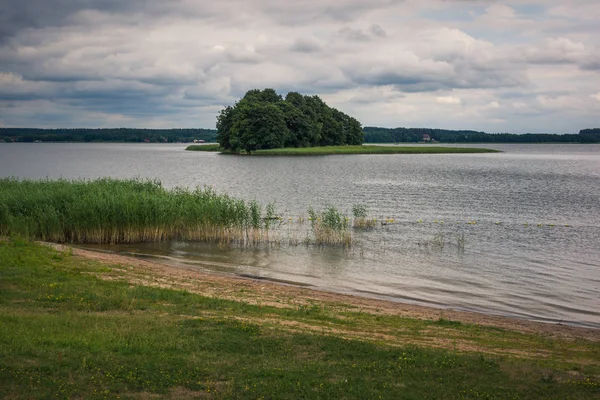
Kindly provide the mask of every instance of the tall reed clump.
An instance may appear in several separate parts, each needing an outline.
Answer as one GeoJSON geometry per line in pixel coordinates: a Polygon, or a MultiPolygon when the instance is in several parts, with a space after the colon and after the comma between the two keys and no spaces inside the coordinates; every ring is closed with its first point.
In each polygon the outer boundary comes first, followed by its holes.
{"type": "Polygon", "coordinates": [[[308,214],[314,238],[314,243],[318,245],[337,245],[346,247],[350,247],[352,243],[352,236],[350,231],[348,218],[340,213],[334,206],[328,205],[325,209],[319,212],[315,211],[312,207],[308,207],[308,214]]]}
{"type": "Polygon", "coordinates": [[[42,240],[73,243],[119,243],[154,242],[176,239],[216,242],[251,244],[269,240],[270,219],[275,213],[273,204],[268,205],[264,217],[261,205],[254,201],[247,203],[224,194],[218,194],[212,189],[207,187],[190,190],[178,188],[173,190],[165,190],[159,181],[106,179],[73,181],[67,180],[20,180],[10,179],[0,179],[0,235],[16,234],[42,240]]]}
{"type": "Polygon", "coordinates": [[[354,205],[352,209],[353,217],[353,228],[369,229],[374,228],[376,224],[376,220],[372,218],[368,218],[367,210],[364,205],[354,205]]]}

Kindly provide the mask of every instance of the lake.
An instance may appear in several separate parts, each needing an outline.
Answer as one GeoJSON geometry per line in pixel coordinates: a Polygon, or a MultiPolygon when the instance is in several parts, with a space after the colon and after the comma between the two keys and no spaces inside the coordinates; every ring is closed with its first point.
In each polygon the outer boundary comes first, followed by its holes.
{"type": "Polygon", "coordinates": [[[497,149],[504,153],[425,155],[379,155],[295,157],[248,157],[184,151],[185,144],[1,144],[0,149],[0,176],[26,178],[148,178],[160,180],[165,187],[192,187],[205,185],[243,199],[274,203],[283,220],[280,231],[301,239],[308,227],[294,222],[311,206],[319,209],[330,203],[349,215],[353,205],[364,204],[373,218],[395,221],[369,231],[354,231],[355,246],[345,249],[285,244],[250,248],[178,242],[107,247],[112,250],[159,256],[169,263],[312,286],[319,289],[418,304],[600,328],[600,145],[552,145],[491,144],[478,146],[497,149]]]}

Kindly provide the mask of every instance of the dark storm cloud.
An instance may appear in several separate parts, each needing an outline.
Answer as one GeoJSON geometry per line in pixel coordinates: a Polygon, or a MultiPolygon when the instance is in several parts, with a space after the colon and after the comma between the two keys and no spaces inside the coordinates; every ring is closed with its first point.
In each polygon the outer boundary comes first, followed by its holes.
{"type": "MultiPolygon", "coordinates": [[[[149,18],[170,15],[184,16],[198,18],[202,17],[206,18],[225,13],[230,14],[239,10],[236,3],[231,1],[213,2],[200,1],[194,2],[178,0],[67,0],[4,0],[0,17],[0,41],[12,36],[23,29],[70,25],[74,14],[86,10],[94,10],[112,14],[116,16],[124,14],[143,14],[149,18]]],[[[260,1],[247,2],[247,7],[261,9],[264,14],[283,23],[300,22],[322,18],[344,21],[348,21],[368,11],[400,3],[405,0],[376,0],[369,2],[354,0],[307,1],[295,3],[282,2],[277,0],[264,0],[260,1]]]]}
{"type": "Polygon", "coordinates": [[[138,0],[128,0],[126,1],[114,0],[4,0],[2,6],[2,13],[0,13],[0,40],[5,39],[24,29],[31,28],[42,28],[54,26],[64,26],[74,14],[82,10],[96,10],[114,13],[121,13],[136,10],[139,6],[151,3],[159,4],[159,2],[138,0]]]}

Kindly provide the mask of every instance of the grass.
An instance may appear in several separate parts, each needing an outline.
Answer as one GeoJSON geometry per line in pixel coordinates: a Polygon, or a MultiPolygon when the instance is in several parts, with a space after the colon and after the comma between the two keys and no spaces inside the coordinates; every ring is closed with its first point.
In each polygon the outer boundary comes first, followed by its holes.
{"type": "Polygon", "coordinates": [[[177,239],[211,242],[251,244],[268,240],[272,214],[274,210],[272,205],[266,207],[266,214],[261,205],[253,201],[247,202],[216,192],[208,187],[191,190],[181,189],[165,190],[158,181],[118,180],[106,178],[92,181],[44,180],[35,181],[31,180],[0,179],[0,235],[18,234],[27,237],[49,241],[75,243],[118,243],[153,242],[177,239]]]}
{"type": "MultiPolygon", "coordinates": [[[[500,152],[496,150],[480,148],[445,147],[425,145],[419,146],[388,146],[366,145],[348,145],[346,146],[331,146],[317,147],[295,148],[288,148],[261,150],[254,151],[251,155],[325,155],[348,154],[435,154],[458,153],[481,153],[500,152]]],[[[218,151],[229,154],[233,153],[223,151],[218,145],[204,145],[198,146],[188,146],[185,150],[200,151],[218,151]]]]}
{"type": "Polygon", "coordinates": [[[200,151],[213,152],[222,151],[222,150],[219,144],[205,144],[201,145],[192,145],[188,146],[185,150],[192,151],[200,151]]]}
{"type": "Polygon", "coordinates": [[[252,154],[259,155],[323,155],[346,154],[434,154],[457,153],[480,153],[499,152],[495,150],[479,148],[444,147],[424,145],[422,146],[387,146],[365,145],[360,145],[356,146],[329,146],[323,147],[293,148],[258,150],[252,154]]]}
{"type": "Polygon", "coordinates": [[[207,297],[184,290],[150,287],[133,282],[132,268],[125,265],[108,265],[76,257],[68,250],[61,252],[18,239],[0,241],[0,398],[82,398],[91,399],[114,398],[132,399],[147,398],[273,398],[422,399],[600,399],[598,353],[598,343],[581,341],[571,342],[444,320],[427,321],[344,310],[340,311],[323,304],[301,305],[281,308],[248,304],[241,294],[238,301],[207,297]],[[411,345],[411,339],[421,339],[433,333],[439,339],[456,343],[466,340],[476,340],[479,351],[466,351],[411,345]],[[521,349],[540,352],[540,357],[493,355],[489,349],[521,349]],[[313,327],[303,331],[298,326],[313,327]],[[355,338],[360,331],[365,337],[355,338]]]}

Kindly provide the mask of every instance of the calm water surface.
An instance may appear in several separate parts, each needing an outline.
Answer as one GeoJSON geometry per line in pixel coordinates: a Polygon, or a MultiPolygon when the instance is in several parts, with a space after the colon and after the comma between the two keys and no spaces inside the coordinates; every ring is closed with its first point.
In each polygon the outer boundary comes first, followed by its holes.
{"type": "Polygon", "coordinates": [[[0,144],[0,175],[24,178],[60,178],[135,177],[160,179],[165,187],[209,185],[218,190],[245,199],[257,199],[265,204],[274,201],[285,222],[281,230],[301,239],[308,228],[294,223],[288,225],[287,220],[305,214],[309,205],[319,208],[331,203],[348,213],[355,204],[365,204],[371,215],[379,219],[393,218],[396,222],[367,232],[355,232],[356,245],[349,250],[284,245],[266,248],[221,248],[204,244],[180,242],[111,247],[115,250],[170,257],[170,263],[311,285],[321,289],[435,306],[513,316],[536,320],[600,327],[600,145],[484,145],[505,151],[497,154],[320,156],[316,157],[242,157],[184,151],[184,145],[123,144],[0,144]]]}

